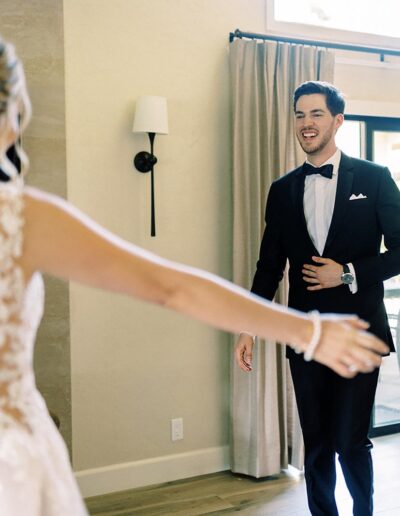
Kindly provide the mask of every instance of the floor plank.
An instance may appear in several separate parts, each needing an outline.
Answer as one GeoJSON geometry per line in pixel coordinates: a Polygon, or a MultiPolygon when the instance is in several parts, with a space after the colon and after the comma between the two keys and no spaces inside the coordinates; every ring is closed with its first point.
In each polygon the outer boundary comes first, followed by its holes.
{"type": "MultiPolygon", "coordinates": [[[[98,516],[118,516],[141,515],[146,516],[169,515],[194,516],[208,514],[219,515],[235,513],[252,516],[308,516],[304,478],[300,475],[283,474],[260,481],[249,477],[233,475],[229,471],[188,479],[85,499],[90,514],[98,516]]],[[[400,434],[395,435],[373,439],[374,445],[373,451],[375,474],[375,516],[400,516],[400,434]]],[[[336,494],[340,516],[352,516],[352,503],[339,467],[336,494]]]]}

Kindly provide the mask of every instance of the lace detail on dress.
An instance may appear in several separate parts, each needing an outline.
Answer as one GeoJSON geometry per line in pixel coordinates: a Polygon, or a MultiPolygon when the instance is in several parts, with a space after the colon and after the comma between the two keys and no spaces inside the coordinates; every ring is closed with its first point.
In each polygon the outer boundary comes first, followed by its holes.
{"type": "Polygon", "coordinates": [[[13,184],[0,187],[0,426],[17,422],[27,426],[27,419],[24,413],[23,390],[27,355],[21,335],[21,320],[20,316],[24,290],[24,280],[22,270],[17,264],[17,260],[22,254],[22,236],[23,220],[22,216],[23,204],[22,189],[20,184],[13,184]]]}
{"type": "Polygon", "coordinates": [[[24,216],[23,183],[16,180],[11,183],[0,183],[0,516],[88,516],[80,495],[70,465],[66,448],[46,409],[44,401],[36,388],[32,364],[35,335],[43,313],[44,291],[42,278],[39,272],[35,272],[27,285],[19,261],[22,253],[24,216]]]}

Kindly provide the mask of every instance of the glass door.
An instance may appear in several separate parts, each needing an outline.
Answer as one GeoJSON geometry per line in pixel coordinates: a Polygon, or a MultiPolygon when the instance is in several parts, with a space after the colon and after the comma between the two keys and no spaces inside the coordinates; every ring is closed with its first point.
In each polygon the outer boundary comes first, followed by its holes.
{"type": "MultiPolygon", "coordinates": [[[[397,353],[392,353],[384,359],[380,373],[373,414],[371,436],[384,435],[400,431],[400,275],[385,281],[385,303],[393,338],[397,353]]],[[[400,189],[400,120],[383,122],[376,121],[369,125],[369,137],[371,144],[372,155],[370,159],[378,163],[388,166],[396,183],[400,189]]]]}
{"type": "MultiPolygon", "coordinates": [[[[350,115],[338,132],[336,140],[338,146],[347,154],[354,157],[370,160],[388,167],[395,181],[400,189],[400,119],[350,115]]],[[[392,334],[397,353],[391,353],[389,357],[384,358],[380,373],[371,424],[370,434],[372,437],[400,432],[400,275],[385,282],[385,296],[384,300],[392,334]]],[[[382,242],[382,251],[384,251],[384,246],[382,242]]]]}

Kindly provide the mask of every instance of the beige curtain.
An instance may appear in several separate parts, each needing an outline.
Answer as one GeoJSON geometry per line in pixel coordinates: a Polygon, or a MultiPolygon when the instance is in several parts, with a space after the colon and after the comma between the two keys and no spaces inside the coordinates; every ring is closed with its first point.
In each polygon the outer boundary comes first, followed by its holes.
{"type": "MultiPolygon", "coordinates": [[[[331,52],[313,47],[283,43],[236,39],[230,46],[230,58],[233,124],[233,282],[250,289],[254,273],[264,227],[264,214],[267,194],[272,181],[304,162],[304,155],[295,138],[292,98],[295,87],[306,80],[325,80],[333,83],[334,57],[331,52]]],[[[257,342],[253,370],[250,374],[242,372],[234,363],[232,369],[232,430],[231,463],[232,471],[253,476],[258,478],[278,473],[289,464],[302,469],[303,457],[303,444],[291,382],[283,347],[275,343],[257,342]]],[[[278,302],[286,302],[286,282],[282,282],[278,302]]]]}

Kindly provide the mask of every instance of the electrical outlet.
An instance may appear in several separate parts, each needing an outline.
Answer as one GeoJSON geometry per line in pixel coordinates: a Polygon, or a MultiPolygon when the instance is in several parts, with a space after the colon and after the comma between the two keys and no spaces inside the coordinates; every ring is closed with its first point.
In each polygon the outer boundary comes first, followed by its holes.
{"type": "Polygon", "coordinates": [[[175,441],[183,439],[183,418],[176,418],[171,420],[171,437],[172,441],[175,441]]]}

